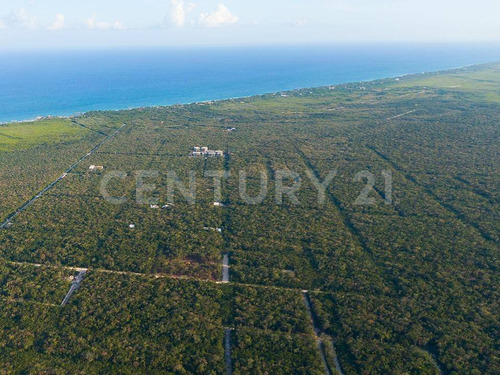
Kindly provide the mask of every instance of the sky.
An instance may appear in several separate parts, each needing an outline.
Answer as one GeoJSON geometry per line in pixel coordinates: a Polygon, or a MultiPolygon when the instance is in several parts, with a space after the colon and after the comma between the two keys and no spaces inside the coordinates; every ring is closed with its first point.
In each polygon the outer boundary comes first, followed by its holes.
{"type": "Polygon", "coordinates": [[[26,50],[37,49],[140,46],[173,46],[177,47],[227,45],[299,44],[369,42],[500,42],[500,1],[496,0],[258,0],[28,0],[0,0],[0,51],[14,49],[26,50]]]}

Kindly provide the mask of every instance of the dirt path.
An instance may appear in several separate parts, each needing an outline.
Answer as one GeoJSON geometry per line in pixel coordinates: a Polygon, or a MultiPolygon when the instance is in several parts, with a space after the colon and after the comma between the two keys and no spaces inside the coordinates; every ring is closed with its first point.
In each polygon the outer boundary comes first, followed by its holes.
{"type": "Polygon", "coordinates": [[[387,120],[390,120],[398,118],[412,113],[416,112],[416,110],[413,110],[406,112],[398,115],[387,118],[387,120]]]}
{"type": "Polygon", "coordinates": [[[226,375],[232,375],[232,370],[231,349],[231,333],[232,329],[226,327],[225,332],[225,336],[224,347],[225,351],[224,355],[226,368],[226,375]]]}
{"type": "Polygon", "coordinates": [[[110,135],[105,138],[100,142],[90,151],[79,159],[72,165],[60,176],[39,192],[32,198],[20,207],[12,214],[0,225],[0,229],[8,228],[11,224],[12,220],[34,203],[38,199],[42,197],[46,192],[50,190],[59,182],[65,178],[67,174],[74,170],[81,162],[90,156],[102,146],[106,142],[117,134],[125,125],[124,123],[121,127],[116,130],[110,135]]]}
{"type": "Polygon", "coordinates": [[[324,348],[324,344],[320,336],[321,332],[319,328],[317,328],[312,311],[311,304],[309,298],[308,291],[303,291],[303,295],[308,314],[310,318],[316,341],[322,362],[325,369],[325,375],[333,375],[330,369],[327,361],[325,352],[324,348]]]}
{"type": "Polygon", "coordinates": [[[224,254],[223,259],[223,273],[222,282],[225,283],[229,283],[229,261],[228,254],[224,254]]]}
{"type": "Polygon", "coordinates": [[[61,306],[65,306],[74,292],[79,289],[80,286],[84,276],[86,272],[87,271],[83,270],[78,273],[78,274],[73,281],[69,291],[63,300],[61,304],[61,306]]]}

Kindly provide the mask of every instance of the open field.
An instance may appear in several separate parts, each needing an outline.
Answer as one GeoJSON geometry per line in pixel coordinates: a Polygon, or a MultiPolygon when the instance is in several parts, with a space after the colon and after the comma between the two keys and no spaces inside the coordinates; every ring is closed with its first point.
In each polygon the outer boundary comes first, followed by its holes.
{"type": "Polygon", "coordinates": [[[67,142],[82,138],[89,133],[89,130],[76,125],[69,120],[63,119],[48,119],[50,120],[39,121],[28,123],[15,123],[0,125],[0,152],[13,151],[23,149],[29,149],[33,147],[67,142]]]}
{"type": "Polygon", "coordinates": [[[2,221],[81,159],[73,169],[0,231],[0,321],[5,328],[0,339],[0,371],[11,372],[219,374],[226,373],[225,342],[229,330],[232,374],[335,374],[336,355],[343,374],[499,374],[500,285],[500,65],[492,64],[445,72],[303,90],[218,102],[114,112],[97,112],[66,120],[45,120],[35,123],[0,126],[0,132],[20,140],[0,136],[0,184],[2,221]],[[196,178],[196,201],[193,205],[177,190],[172,193],[169,176],[173,170],[186,187],[190,170],[196,178]],[[72,267],[89,268],[82,282],[65,307],[59,306],[75,274],[72,267]],[[143,181],[156,186],[146,196],[157,200],[138,204],[137,177],[142,171],[155,171],[143,181]],[[193,145],[226,151],[225,158],[190,158],[193,145]],[[125,198],[122,204],[112,204],[102,196],[101,181],[113,171],[122,171],[121,177],[112,179],[106,189],[111,196],[125,198]],[[246,194],[256,198],[265,175],[267,194],[252,205],[241,194],[240,171],[246,171],[246,194]],[[222,180],[220,197],[214,198],[214,182],[208,171],[230,171],[222,180]],[[293,200],[287,193],[278,204],[280,181],[286,186],[301,182],[293,200]],[[320,200],[314,178],[324,181],[332,171],[336,172],[320,200]],[[223,254],[229,254],[229,283],[221,283],[223,254]],[[303,299],[306,293],[311,303],[312,322],[303,299]],[[283,171],[298,173],[280,180],[283,171]],[[103,170],[89,170],[89,165],[103,166],[103,170]]]}

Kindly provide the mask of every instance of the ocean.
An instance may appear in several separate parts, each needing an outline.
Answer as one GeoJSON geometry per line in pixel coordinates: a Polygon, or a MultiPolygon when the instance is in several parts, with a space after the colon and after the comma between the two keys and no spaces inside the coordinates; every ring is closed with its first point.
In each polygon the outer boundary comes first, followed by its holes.
{"type": "Polygon", "coordinates": [[[48,115],[65,116],[95,110],[110,110],[149,106],[178,104],[255,95],[286,90],[398,76],[406,74],[426,72],[496,61],[500,61],[500,49],[498,45],[462,45],[376,44],[368,45],[348,45],[248,47],[211,47],[184,49],[178,48],[90,50],[13,52],[0,52],[0,122],[20,121],[48,115]]]}

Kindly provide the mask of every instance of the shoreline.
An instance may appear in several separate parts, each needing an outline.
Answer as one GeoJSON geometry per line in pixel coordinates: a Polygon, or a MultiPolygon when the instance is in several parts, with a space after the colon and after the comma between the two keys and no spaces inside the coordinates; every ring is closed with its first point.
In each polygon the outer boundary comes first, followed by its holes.
{"type": "Polygon", "coordinates": [[[417,73],[407,73],[379,78],[370,79],[359,81],[346,81],[334,84],[327,84],[319,86],[309,87],[303,87],[285,90],[276,91],[244,96],[229,97],[225,98],[191,102],[159,105],[153,105],[124,108],[99,109],[82,112],[76,112],[66,115],[42,115],[29,119],[5,121],[5,122],[0,121],[0,126],[28,123],[32,123],[52,119],[71,119],[79,117],[92,112],[113,112],[130,111],[151,108],[166,108],[178,106],[185,106],[216,103],[226,101],[246,99],[271,95],[276,95],[290,93],[302,90],[308,90],[325,88],[335,86],[342,86],[354,84],[373,83],[399,78],[410,78],[416,76],[429,75],[453,72],[472,67],[476,68],[500,63],[500,61],[493,61],[485,63],[470,64],[443,70],[429,71],[417,73]]]}

